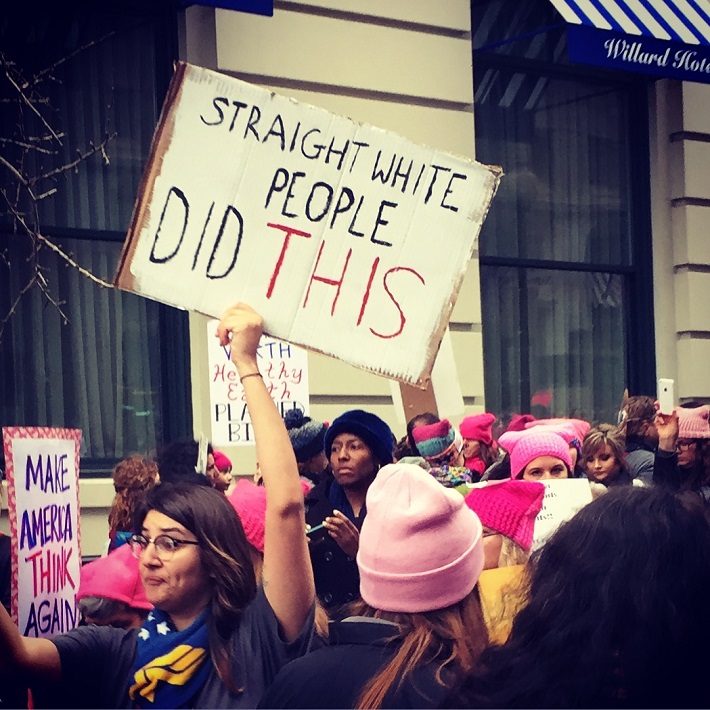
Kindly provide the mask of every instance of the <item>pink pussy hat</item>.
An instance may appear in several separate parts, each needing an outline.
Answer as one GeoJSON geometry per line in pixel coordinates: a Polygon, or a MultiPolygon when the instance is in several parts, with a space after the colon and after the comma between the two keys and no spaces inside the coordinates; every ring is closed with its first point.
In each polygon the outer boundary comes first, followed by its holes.
{"type": "Polygon", "coordinates": [[[679,418],[679,439],[706,439],[710,438],[710,427],[709,420],[710,407],[703,405],[698,407],[692,408],[676,407],[675,410],[679,418]]]}
{"type": "Polygon", "coordinates": [[[134,557],[129,544],[124,544],[105,556],[88,563],[82,567],[79,588],[76,596],[77,600],[87,597],[98,597],[123,602],[133,609],[153,610],[153,606],[147,599],[140,575],[138,559],[134,557]]]}
{"type": "Polygon", "coordinates": [[[533,543],[534,526],[536,515],[540,512],[545,491],[545,486],[537,481],[506,480],[493,482],[483,487],[473,488],[465,498],[465,502],[479,517],[483,525],[511,539],[528,553],[533,543]]]}
{"type": "Polygon", "coordinates": [[[363,600],[372,607],[384,611],[415,613],[447,607],[464,599],[476,585],[483,567],[482,525],[477,515],[465,505],[463,497],[457,492],[444,487],[417,465],[398,463],[384,466],[368,490],[366,499],[367,513],[361,532],[357,561],[360,573],[360,590],[363,600]]]}
{"type": "Polygon", "coordinates": [[[573,467],[568,444],[560,434],[549,430],[539,430],[539,426],[523,431],[506,432],[499,437],[499,444],[510,454],[511,470],[512,478],[520,478],[528,464],[535,459],[542,456],[551,456],[562,460],[571,473],[573,467]]]}
{"type": "Polygon", "coordinates": [[[542,419],[527,423],[524,428],[527,430],[534,428],[544,428],[546,430],[554,431],[561,435],[567,442],[570,446],[575,440],[580,444],[577,448],[581,448],[582,443],[591,426],[588,421],[579,419],[561,418],[555,418],[553,419],[542,419]]]}

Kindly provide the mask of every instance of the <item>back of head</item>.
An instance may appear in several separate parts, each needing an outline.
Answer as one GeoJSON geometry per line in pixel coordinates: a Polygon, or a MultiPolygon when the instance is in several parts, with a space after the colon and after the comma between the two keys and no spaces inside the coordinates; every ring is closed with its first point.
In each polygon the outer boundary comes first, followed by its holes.
{"type": "Polygon", "coordinates": [[[412,435],[419,453],[433,465],[454,465],[462,450],[463,442],[461,435],[457,429],[451,425],[447,418],[431,424],[416,426],[412,431],[412,435]]]}
{"type": "Polygon", "coordinates": [[[471,680],[471,688],[478,700],[495,706],[562,707],[694,707],[707,701],[704,655],[699,653],[710,633],[710,616],[707,612],[707,590],[710,586],[710,528],[701,512],[686,509],[677,498],[661,489],[628,487],[615,489],[593,501],[560,528],[531,560],[529,602],[516,618],[508,643],[484,655],[480,678],[471,680]]]}
{"type": "Polygon", "coordinates": [[[648,396],[632,396],[625,399],[622,410],[622,421],[620,425],[622,432],[626,438],[635,437],[644,437],[649,426],[653,424],[656,413],[654,399],[648,396]]]}
{"type": "Polygon", "coordinates": [[[114,487],[116,494],[109,515],[109,526],[111,530],[116,531],[120,530],[125,531],[132,529],[134,511],[144,493],[158,483],[158,467],[155,461],[142,456],[135,455],[122,460],[114,467],[112,475],[114,487]]]}
{"type": "Polygon", "coordinates": [[[418,426],[432,424],[440,421],[440,418],[435,414],[431,412],[423,412],[412,417],[407,423],[406,431],[407,431],[406,437],[410,447],[414,453],[413,455],[419,455],[419,452],[416,446],[412,433],[414,428],[418,426]]]}
{"type": "Polygon", "coordinates": [[[363,600],[372,607],[383,611],[418,613],[447,607],[464,599],[474,587],[483,568],[482,526],[477,516],[466,506],[461,495],[442,486],[417,465],[399,463],[383,467],[367,492],[367,514],[361,532],[357,561],[360,572],[360,589],[363,600]]]}
{"type": "Polygon", "coordinates": [[[79,588],[76,597],[78,601],[86,597],[99,597],[122,602],[134,609],[150,610],[154,607],[147,599],[140,575],[139,562],[134,556],[129,545],[123,545],[104,557],[99,558],[82,566],[79,588]]]}
{"type": "Polygon", "coordinates": [[[296,459],[300,463],[306,462],[323,451],[326,425],[307,416],[300,409],[291,409],[284,414],[284,421],[296,459]]]}
{"type": "MultiPolygon", "coordinates": [[[[199,451],[199,443],[193,439],[187,438],[174,441],[161,448],[158,454],[157,461],[161,482],[168,483],[186,482],[206,486],[211,486],[211,480],[205,475],[199,474],[196,470],[199,451]]],[[[212,454],[212,447],[208,444],[208,452],[212,454]]]]}
{"type": "Polygon", "coordinates": [[[324,438],[324,449],[327,456],[329,456],[334,439],[340,434],[347,433],[357,436],[365,442],[381,465],[392,463],[395,440],[394,436],[389,426],[379,417],[369,412],[362,410],[348,410],[335,419],[327,429],[324,438]]]}

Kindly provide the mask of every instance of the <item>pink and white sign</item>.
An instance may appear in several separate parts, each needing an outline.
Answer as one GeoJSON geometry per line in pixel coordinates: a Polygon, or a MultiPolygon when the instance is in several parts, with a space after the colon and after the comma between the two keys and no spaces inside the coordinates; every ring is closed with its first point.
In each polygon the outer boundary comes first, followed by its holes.
{"type": "Polygon", "coordinates": [[[81,430],[37,427],[7,427],[2,429],[8,488],[8,506],[12,545],[12,614],[22,635],[33,637],[49,637],[73,629],[79,621],[75,596],[79,585],[81,561],[78,484],[81,430]]]}
{"type": "MultiPolygon", "coordinates": [[[[236,369],[230,358],[230,348],[220,346],[215,334],[219,320],[210,320],[207,326],[207,335],[210,383],[211,443],[218,446],[254,445],[254,438],[243,388],[236,369]]],[[[290,409],[297,409],[309,415],[309,397],[307,351],[295,346],[263,334],[257,352],[257,360],[260,372],[275,404],[282,416],[290,409]]]]}

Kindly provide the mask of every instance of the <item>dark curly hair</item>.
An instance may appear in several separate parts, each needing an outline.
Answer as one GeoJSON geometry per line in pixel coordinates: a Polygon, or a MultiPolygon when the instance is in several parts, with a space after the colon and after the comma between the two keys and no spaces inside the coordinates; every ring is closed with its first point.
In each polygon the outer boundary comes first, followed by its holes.
{"type": "Polygon", "coordinates": [[[457,695],[449,699],[450,707],[532,708],[627,707],[707,707],[708,697],[705,649],[710,632],[707,596],[710,585],[710,527],[700,509],[689,509],[673,494],[657,488],[614,488],[585,507],[558,530],[528,564],[529,602],[516,618],[508,642],[485,651],[478,666],[457,695]]]}

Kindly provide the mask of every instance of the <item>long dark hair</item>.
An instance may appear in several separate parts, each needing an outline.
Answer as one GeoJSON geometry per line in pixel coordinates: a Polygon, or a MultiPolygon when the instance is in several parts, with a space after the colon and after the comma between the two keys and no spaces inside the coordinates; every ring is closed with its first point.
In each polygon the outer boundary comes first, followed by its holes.
{"type": "Polygon", "coordinates": [[[683,473],[682,477],[681,490],[697,492],[705,485],[710,484],[710,439],[692,439],[696,444],[695,458],[694,463],[690,466],[682,469],[683,473]]]}
{"type": "Polygon", "coordinates": [[[231,680],[231,656],[233,652],[230,643],[231,636],[237,629],[243,613],[256,594],[256,582],[247,540],[238,515],[224,495],[211,488],[184,482],[170,484],[162,483],[150,490],[136,518],[136,532],[140,533],[147,513],[154,510],[174,520],[194,534],[198,541],[202,566],[210,582],[212,592],[207,625],[211,658],[221,680],[234,693],[242,692],[231,680]]]}
{"type": "Polygon", "coordinates": [[[700,511],[686,509],[680,500],[662,489],[624,487],[613,489],[585,507],[559,529],[529,563],[529,601],[515,619],[510,637],[504,645],[489,648],[459,694],[449,700],[451,707],[568,707],[705,707],[708,701],[705,646],[710,635],[710,616],[707,599],[710,582],[710,527],[700,511]]]}

